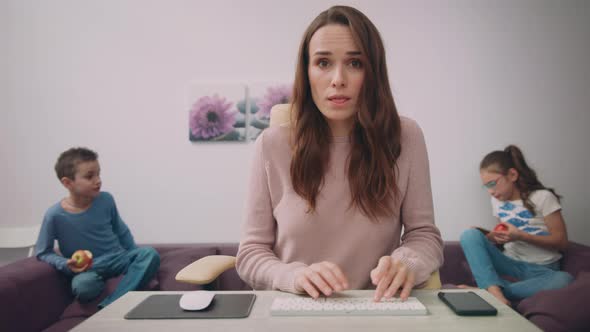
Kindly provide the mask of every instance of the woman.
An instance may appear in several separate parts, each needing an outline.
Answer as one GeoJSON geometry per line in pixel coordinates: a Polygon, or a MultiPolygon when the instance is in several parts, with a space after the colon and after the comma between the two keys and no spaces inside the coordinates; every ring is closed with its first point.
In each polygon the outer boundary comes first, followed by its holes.
{"type": "Polygon", "coordinates": [[[237,258],[238,275],[255,289],[273,289],[296,293],[306,293],[315,298],[321,295],[329,296],[335,291],[376,287],[375,300],[393,297],[399,290],[401,299],[407,299],[413,287],[422,283],[442,264],[442,240],[434,222],[427,153],[421,130],[415,122],[398,116],[391,93],[386,68],[384,47],[377,29],[364,14],[351,7],[335,6],[321,13],[310,25],[304,35],[300,48],[292,101],[293,107],[291,125],[269,128],[257,139],[253,164],[246,218],[237,258]]]}

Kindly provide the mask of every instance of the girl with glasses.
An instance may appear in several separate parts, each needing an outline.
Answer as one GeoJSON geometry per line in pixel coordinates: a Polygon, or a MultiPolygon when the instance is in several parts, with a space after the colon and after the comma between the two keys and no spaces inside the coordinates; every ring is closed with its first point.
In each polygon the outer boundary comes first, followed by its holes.
{"type": "Polygon", "coordinates": [[[497,217],[501,226],[485,234],[476,229],[470,229],[461,234],[461,245],[473,274],[479,288],[486,289],[501,301],[509,305],[511,300],[519,300],[533,295],[539,291],[564,287],[572,281],[573,277],[566,272],[559,271],[560,250],[564,250],[568,244],[567,232],[561,212],[560,197],[553,189],[545,187],[538,179],[535,171],[528,166],[520,149],[512,144],[501,151],[494,151],[485,156],[480,165],[480,174],[483,185],[491,196],[493,215],[497,217]],[[516,282],[507,281],[501,276],[509,276],[517,280],[516,282]],[[503,245],[505,251],[501,252],[497,245],[503,245]]]}

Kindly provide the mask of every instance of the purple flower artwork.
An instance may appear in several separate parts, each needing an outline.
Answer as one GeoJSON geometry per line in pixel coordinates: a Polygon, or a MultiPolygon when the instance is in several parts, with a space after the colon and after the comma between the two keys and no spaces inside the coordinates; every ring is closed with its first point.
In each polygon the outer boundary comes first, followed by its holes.
{"type": "Polygon", "coordinates": [[[189,139],[192,141],[235,141],[244,139],[237,130],[235,126],[237,124],[236,117],[237,110],[234,106],[233,102],[227,100],[227,98],[215,94],[211,96],[203,96],[197,99],[192,106],[189,113],[189,139]]]}
{"type": "Polygon", "coordinates": [[[264,129],[269,128],[271,109],[276,105],[290,102],[292,91],[292,85],[281,82],[263,82],[245,85],[237,82],[210,82],[196,81],[188,84],[187,99],[189,141],[194,142],[247,142],[256,139],[264,129]]]}
{"type": "Polygon", "coordinates": [[[278,85],[276,86],[271,86],[267,88],[266,92],[263,96],[260,101],[257,102],[258,110],[256,114],[257,118],[266,120],[270,119],[270,112],[273,106],[277,104],[281,104],[288,103],[290,99],[291,95],[291,87],[287,85],[278,85]]]}
{"type": "Polygon", "coordinates": [[[269,126],[270,116],[272,107],[278,104],[290,103],[289,102],[291,98],[292,90],[291,84],[262,84],[250,85],[250,113],[251,115],[248,130],[248,137],[253,140],[257,138],[260,133],[269,126]]]}

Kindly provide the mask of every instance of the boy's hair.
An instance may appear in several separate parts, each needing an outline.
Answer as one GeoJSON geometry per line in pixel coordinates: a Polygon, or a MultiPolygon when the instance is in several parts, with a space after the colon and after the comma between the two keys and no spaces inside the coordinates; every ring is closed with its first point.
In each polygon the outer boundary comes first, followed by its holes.
{"type": "Polygon", "coordinates": [[[480,163],[480,170],[487,170],[505,175],[507,175],[510,168],[514,168],[519,174],[518,180],[514,183],[520,192],[520,196],[525,206],[529,211],[534,212],[534,205],[529,199],[530,194],[534,191],[544,189],[550,191],[560,202],[561,196],[556,193],[554,189],[545,187],[538,179],[535,171],[528,166],[520,149],[514,145],[509,145],[502,151],[494,151],[486,155],[480,163]]]}
{"type": "Polygon", "coordinates": [[[59,180],[65,177],[74,180],[76,171],[76,166],[81,162],[96,161],[98,158],[98,154],[95,152],[89,149],[81,147],[71,148],[61,153],[55,165],[56,174],[59,180]]]}

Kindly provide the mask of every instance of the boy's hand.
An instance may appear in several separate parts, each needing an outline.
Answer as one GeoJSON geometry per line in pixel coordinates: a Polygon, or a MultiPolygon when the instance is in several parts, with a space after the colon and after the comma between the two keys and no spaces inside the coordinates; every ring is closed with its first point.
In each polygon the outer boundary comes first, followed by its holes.
{"type": "Polygon", "coordinates": [[[67,260],[67,267],[74,273],[80,273],[85,271],[91,266],[87,265],[82,267],[76,267],[76,260],[71,258],[67,260]]]}
{"type": "Polygon", "coordinates": [[[316,263],[312,264],[297,275],[295,281],[295,289],[299,292],[305,292],[315,299],[322,293],[326,296],[330,296],[335,291],[341,291],[348,288],[348,281],[341,269],[334,263],[323,261],[325,262],[316,263]]]}
{"type": "Polygon", "coordinates": [[[371,271],[370,275],[372,283],[377,286],[374,298],[375,301],[380,301],[382,297],[391,298],[401,289],[400,298],[405,301],[408,298],[415,283],[415,273],[402,262],[394,259],[390,256],[384,256],[379,259],[377,267],[371,271]]]}

